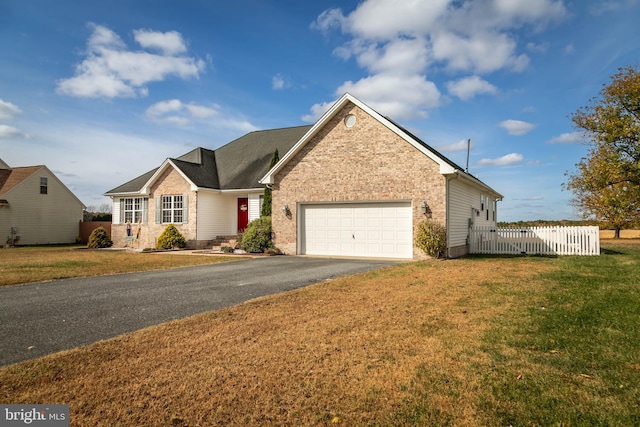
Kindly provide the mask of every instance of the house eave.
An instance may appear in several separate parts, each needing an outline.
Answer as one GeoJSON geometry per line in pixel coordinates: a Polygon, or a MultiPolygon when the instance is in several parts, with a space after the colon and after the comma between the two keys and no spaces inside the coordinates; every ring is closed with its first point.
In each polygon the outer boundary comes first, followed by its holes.
{"type": "Polygon", "coordinates": [[[452,168],[452,172],[442,174],[448,177],[457,177],[461,178],[471,185],[479,186],[489,193],[497,200],[502,200],[504,196],[496,191],[492,188],[483,182],[476,178],[461,170],[452,168]]]}
{"type": "Polygon", "coordinates": [[[217,189],[200,187],[197,191],[202,192],[206,192],[222,194],[236,194],[257,193],[261,193],[264,191],[264,187],[260,188],[255,188],[233,189],[217,189]]]}
{"type": "Polygon", "coordinates": [[[103,194],[103,196],[114,198],[117,197],[121,197],[142,196],[149,196],[149,194],[147,193],[143,193],[140,191],[136,191],[132,192],[117,192],[119,193],[112,192],[108,192],[103,194]]]}

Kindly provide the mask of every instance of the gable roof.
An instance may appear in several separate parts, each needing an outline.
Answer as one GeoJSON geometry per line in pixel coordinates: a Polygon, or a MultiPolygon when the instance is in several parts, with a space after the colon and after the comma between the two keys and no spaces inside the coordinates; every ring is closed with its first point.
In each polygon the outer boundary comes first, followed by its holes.
{"type": "Polygon", "coordinates": [[[191,185],[192,189],[235,190],[264,188],[258,181],[267,172],[274,152],[277,148],[280,154],[285,153],[306,133],[311,125],[251,132],[215,150],[197,148],[179,157],[166,159],[161,166],[150,171],[109,191],[104,195],[129,194],[148,194],[151,186],[167,168],[172,167],[191,185]]]}
{"type": "MultiPolygon", "coordinates": [[[[3,196],[33,175],[44,168],[51,176],[54,179],[70,194],[77,200],[84,209],[85,205],[77,197],[59,178],[44,165],[40,165],[36,166],[18,167],[4,169],[0,168],[0,196],[3,196]]],[[[6,200],[2,199],[0,203],[4,205],[8,204],[6,200]]]]}
{"type": "Polygon", "coordinates": [[[4,195],[10,190],[44,167],[45,166],[39,165],[41,166],[18,167],[16,168],[0,169],[0,196],[4,195]]]}
{"type": "Polygon", "coordinates": [[[469,174],[462,168],[452,161],[447,158],[423,141],[390,119],[381,115],[358,99],[350,94],[346,92],[307,132],[285,155],[281,157],[279,162],[260,179],[260,182],[264,184],[273,184],[275,181],[275,175],[311,140],[347,103],[352,103],[367,113],[383,125],[437,163],[440,169],[440,173],[444,175],[450,175],[454,174],[466,178],[490,192],[499,198],[503,197],[490,187],[475,177],[469,174]]]}

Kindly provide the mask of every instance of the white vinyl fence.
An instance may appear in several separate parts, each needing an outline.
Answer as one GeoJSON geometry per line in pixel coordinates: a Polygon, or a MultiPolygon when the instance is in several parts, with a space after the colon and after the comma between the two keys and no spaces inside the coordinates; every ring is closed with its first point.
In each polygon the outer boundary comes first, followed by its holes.
{"type": "Polygon", "coordinates": [[[470,230],[469,235],[470,239],[469,246],[470,253],[483,254],[525,254],[548,255],[600,255],[599,230],[598,226],[577,226],[535,227],[505,228],[473,226],[470,230]]]}

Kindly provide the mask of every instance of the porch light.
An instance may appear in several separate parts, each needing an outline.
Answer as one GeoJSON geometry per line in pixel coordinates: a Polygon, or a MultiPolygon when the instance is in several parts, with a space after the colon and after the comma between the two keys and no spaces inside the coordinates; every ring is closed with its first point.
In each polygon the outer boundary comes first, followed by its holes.
{"type": "Polygon", "coordinates": [[[427,203],[426,200],[423,200],[421,204],[421,212],[426,215],[428,212],[428,210],[429,208],[427,203]]]}
{"type": "Polygon", "coordinates": [[[285,204],[282,209],[283,214],[288,217],[291,216],[291,211],[288,205],[285,204]]]}

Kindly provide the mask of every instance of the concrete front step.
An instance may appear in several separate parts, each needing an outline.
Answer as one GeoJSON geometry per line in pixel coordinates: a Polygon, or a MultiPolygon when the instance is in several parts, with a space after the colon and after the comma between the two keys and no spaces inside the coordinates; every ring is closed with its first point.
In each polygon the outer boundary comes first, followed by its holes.
{"type": "Polygon", "coordinates": [[[211,243],[211,250],[221,250],[222,247],[230,247],[235,249],[239,239],[239,235],[232,235],[228,236],[217,236],[211,243]]]}

